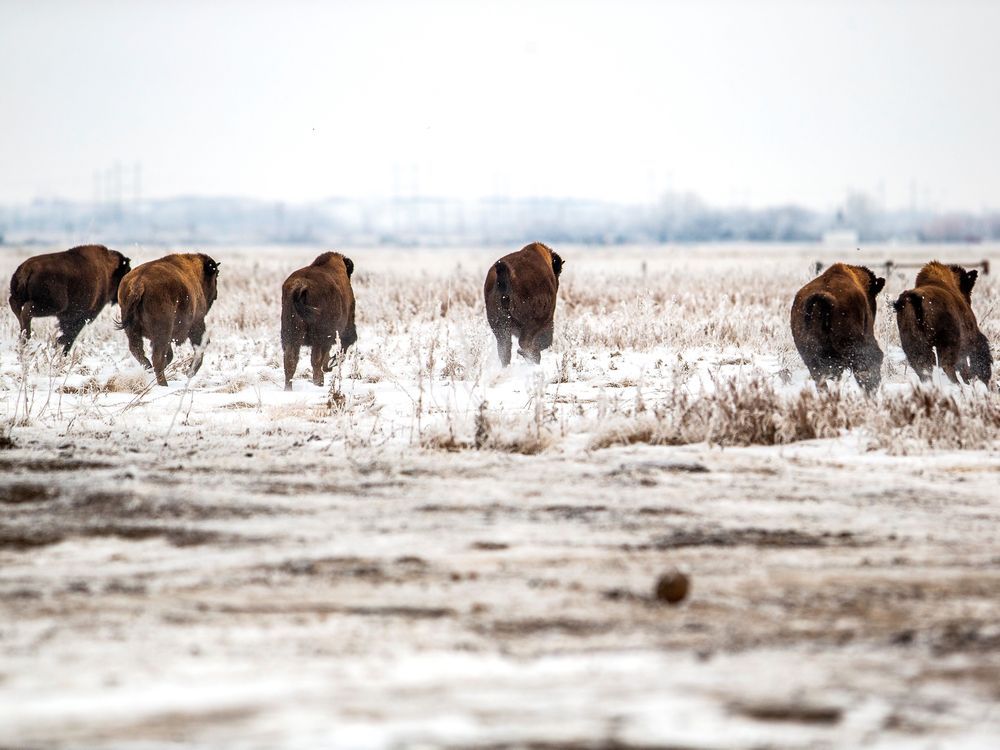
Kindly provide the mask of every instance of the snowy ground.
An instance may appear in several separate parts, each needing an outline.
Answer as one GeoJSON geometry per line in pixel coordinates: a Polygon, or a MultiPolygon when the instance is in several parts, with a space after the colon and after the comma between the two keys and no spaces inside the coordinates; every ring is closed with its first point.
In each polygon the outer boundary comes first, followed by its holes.
{"type": "MultiPolygon", "coordinates": [[[[111,308],[84,331],[68,359],[54,354],[47,321],[30,344],[18,347],[13,315],[0,322],[0,747],[509,747],[996,747],[1000,741],[1000,405],[997,387],[913,386],[886,302],[912,283],[915,270],[889,277],[876,331],[888,353],[881,393],[871,402],[850,382],[820,394],[809,384],[787,330],[787,308],[814,260],[996,259],[996,248],[880,247],[840,254],[811,247],[708,246],[676,248],[557,248],[566,260],[553,347],[538,368],[523,363],[501,371],[481,307],[481,280],[490,262],[507,250],[353,250],[360,341],[322,389],[311,385],[305,354],[292,394],[283,392],[278,337],[280,282],[321,248],[210,248],[222,265],[218,302],[208,317],[211,341],[201,374],[186,382],[182,347],[168,388],[161,388],[131,359],[111,308]],[[658,605],[650,596],[657,574],[675,565],[691,573],[692,595],[679,606],[658,605]]],[[[1000,338],[1000,285],[987,275],[974,292],[974,306],[995,349],[1000,338]]],[[[163,255],[163,248],[119,248],[137,263],[163,255]]],[[[0,249],[5,274],[30,253],[0,249]]]]}

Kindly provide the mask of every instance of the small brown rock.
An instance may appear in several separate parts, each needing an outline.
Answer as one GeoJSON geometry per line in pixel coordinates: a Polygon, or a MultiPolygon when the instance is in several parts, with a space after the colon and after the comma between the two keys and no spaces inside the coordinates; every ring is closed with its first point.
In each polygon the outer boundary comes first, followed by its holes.
{"type": "Polygon", "coordinates": [[[688,594],[690,586],[689,576],[680,570],[671,569],[661,575],[658,579],[655,588],[654,595],[656,600],[672,604],[676,604],[685,599],[688,594]]]}

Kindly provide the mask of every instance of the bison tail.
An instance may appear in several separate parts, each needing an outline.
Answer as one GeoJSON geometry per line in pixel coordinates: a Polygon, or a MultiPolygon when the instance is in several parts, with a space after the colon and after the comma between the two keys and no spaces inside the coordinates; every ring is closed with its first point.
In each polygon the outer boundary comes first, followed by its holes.
{"type": "Polygon", "coordinates": [[[308,304],[308,287],[304,284],[300,283],[291,290],[291,301],[293,308],[298,315],[307,321],[312,321],[317,318],[319,309],[308,304]]]}
{"type": "Polygon", "coordinates": [[[804,307],[804,315],[805,323],[811,326],[815,322],[819,322],[823,331],[829,333],[832,326],[832,319],[834,298],[829,293],[823,292],[819,292],[808,297],[805,302],[804,307]]]}
{"type": "Polygon", "coordinates": [[[137,322],[143,298],[143,290],[141,286],[136,286],[130,292],[121,307],[121,316],[120,320],[116,322],[116,326],[120,331],[134,326],[137,322]]]}
{"type": "Polygon", "coordinates": [[[19,268],[11,277],[9,303],[16,313],[20,308],[29,298],[28,289],[28,278],[29,274],[22,273],[22,269],[19,268]]]}
{"type": "Polygon", "coordinates": [[[505,262],[501,260],[496,262],[494,268],[496,272],[496,277],[495,288],[500,297],[499,302],[501,309],[509,311],[511,307],[511,275],[509,265],[505,262]]]}
{"type": "Polygon", "coordinates": [[[912,309],[916,323],[922,330],[925,326],[924,317],[923,300],[921,296],[914,291],[910,290],[902,293],[892,305],[897,314],[902,314],[907,307],[912,309]]]}

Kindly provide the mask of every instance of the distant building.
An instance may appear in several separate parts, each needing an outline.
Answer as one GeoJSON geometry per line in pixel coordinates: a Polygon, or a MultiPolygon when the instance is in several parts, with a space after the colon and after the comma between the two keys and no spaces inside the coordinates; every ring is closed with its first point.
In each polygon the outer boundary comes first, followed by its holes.
{"type": "Polygon", "coordinates": [[[821,241],[825,245],[833,247],[849,247],[853,248],[858,246],[859,236],[858,231],[851,229],[838,228],[826,231],[822,234],[821,241]]]}

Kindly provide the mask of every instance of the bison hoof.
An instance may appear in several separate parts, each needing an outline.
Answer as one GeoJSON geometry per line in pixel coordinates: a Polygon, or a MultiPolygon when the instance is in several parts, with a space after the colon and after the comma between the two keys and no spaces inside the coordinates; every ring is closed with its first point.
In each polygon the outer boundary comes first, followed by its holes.
{"type": "Polygon", "coordinates": [[[290,392],[293,390],[292,383],[290,382],[286,382],[284,389],[286,392],[290,392]]]}

